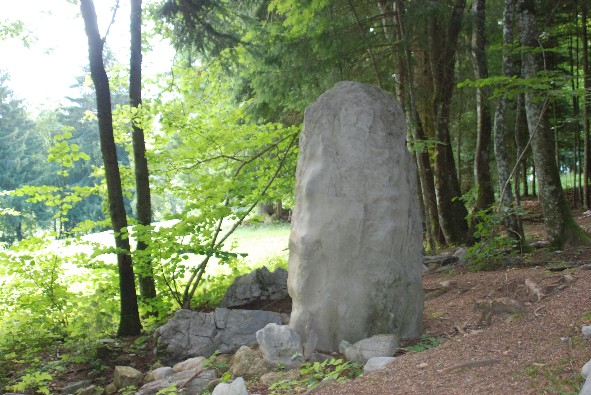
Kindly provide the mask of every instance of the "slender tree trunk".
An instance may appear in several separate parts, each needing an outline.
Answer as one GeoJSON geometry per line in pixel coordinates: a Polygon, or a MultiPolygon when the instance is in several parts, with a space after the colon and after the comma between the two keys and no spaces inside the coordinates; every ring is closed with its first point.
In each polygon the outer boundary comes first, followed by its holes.
{"type": "MultiPolygon", "coordinates": [[[[490,93],[490,88],[484,87],[477,87],[476,92],[477,126],[477,141],[474,162],[474,178],[475,182],[478,187],[476,200],[474,210],[483,210],[488,208],[494,204],[494,195],[489,165],[490,159],[490,148],[492,125],[489,99],[490,93]]],[[[477,80],[488,78],[488,72],[486,52],[485,23],[485,0],[473,0],[472,9],[473,26],[471,48],[474,73],[477,80]]]]}
{"type": "MultiPolygon", "coordinates": [[[[403,76],[403,80],[406,81],[406,90],[402,84],[400,89],[406,91],[406,95],[402,95],[403,98],[409,97],[402,102],[405,106],[412,137],[415,142],[420,142],[426,140],[424,129],[419,117],[418,113],[414,83],[413,68],[411,61],[411,51],[409,45],[408,37],[406,37],[403,13],[404,7],[401,0],[395,0],[396,12],[395,11],[396,18],[395,22],[397,34],[400,42],[403,46],[400,58],[405,60],[399,63],[400,72],[403,76]]],[[[425,222],[428,227],[427,234],[431,239],[427,242],[433,251],[436,243],[443,244],[445,240],[440,229],[438,209],[435,188],[434,176],[429,155],[429,151],[425,148],[416,153],[420,181],[425,212],[425,222]]]]}
{"type": "MultiPolygon", "coordinates": [[[[555,162],[554,137],[547,120],[547,101],[541,101],[534,90],[528,90],[525,94],[525,104],[527,121],[532,144],[532,149],[539,185],[539,191],[544,217],[547,234],[553,248],[561,249],[566,243],[585,239],[584,233],[574,221],[562,189],[559,172],[555,162]]],[[[538,55],[539,46],[536,25],[534,0],[518,0],[520,35],[520,43],[524,49],[522,53],[522,74],[524,78],[535,78],[542,69],[540,59],[538,55]]]]}
{"type": "MultiPolygon", "coordinates": [[[[496,109],[494,123],[494,149],[497,166],[498,176],[498,184],[500,199],[501,213],[509,212],[504,219],[504,224],[510,236],[522,241],[524,240],[523,228],[519,217],[510,209],[514,207],[514,202],[510,179],[510,165],[509,150],[506,144],[507,138],[507,128],[506,115],[509,100],[506,95],[500,98],[496,109]]],[[[503,19],[503,42],[504,46],[503,55],[503,76],[511,77],[515,74],[512,50],[514,46],[513,30],[514,26],[514,18],[515,0],[505,0],[503,19]]]]}
{"type": "MultiPolygon", "coordinates": [[[[579,103],[578,98],[574,93],[572,99],[573,117],[575,120],[575,127],[573,133],[573,162],[572,166],[573,174],[573,206],[578,207],[581,202],[579,199],[579,191],[577,185],[577,174],[579,170],[580,156],[579,157],[580,143],[580,131],[579,108],[579,103]]],[[[574,34],[569,34],[569,62],[571,75],[575,76],[575,66],[578,70],[578,44],[577,46],[576,61],[573,51],[573,41],[579,41],[576,33],[578,29],[578,13],[576,8],[574,15],[576,28],[574,34]]],[[[573,94],[578,88],[578,83],[576,78],[571,78],[571,89],[573,94]]]]}
{"type": "Polygon", "coordinates": [[[451,101],[453,93],[457,42],[462,23],[462,15],[466,4],[465,0],[455,0],[443,44],[441,39],[442,33],[440,26],[434,18],[431,22],[429,34],[431,43],[431,66],[434,73],[433,117],[435,121],[435,136],[438,143],[435,147],[435,185],[437,196],[440,224],[447,244],[463,244],[469,242],[471,238],[466,220],[467,212],[465,205],[459,198],[461,194],[456,172],[449,129],[449,121],[451,101]]]}
{"type": "Polygon", "coordinates": [[[584,138],[583,188],[583,192],[584,204],[587,209],[591,209],[591,203],[589,187],[589,170],[591,165],[590,158],[590,128],[591,106],[591,71],[588,58],[589,54],[588,46],[589,47],[587,31],[587,15],[588,5],[587,1],[583,1],[581,11],[582,37],[582,57],[583,79],[584,89],[585,93],[583,97],[583,116],[584,138]]]}
{"type": "Polygon", "coordinates": [[[120,321],[117,336],[123,336],[138,335],[142,329],[139,317],[133,267],[130,252],[129,238],[127,236],[127,221],[124,204],[115,142],[114,140],[109,82],[103,63],[103,50],[104,42],[99,33],[95,8],[92,0],[80,0],[80,7],[88,40],[90,70],[92,79],[96,90],[97,110],[101,150],[104,163],[110,216],[114,232],[118,266],[121,308],[120,321]]]}
{"type": "Polygon", "coordinates": [[[144,132],[140,123],[141,117],[137,115],[141,108],[142,101],[141,90],[141,75],[142,56],[141,43],[142,35],[141,24],[142,0],[131,0],[130,29],[131,36],[130,57],[130,76],[129,95],[132,114],[132,125],[133,131],[132,135],[135,170],[136,194],[136,209],[138,223],[142,229],[138,238],[136,249],[139,260],[136,264],[138,275],[140,294],[143,298],[150,299],[156,297],[156,292],[150,257],[146,252],[149,242],[150,232],[145,228],[151,224],[152,216],[148,163],[147,163],[144,132]]]}

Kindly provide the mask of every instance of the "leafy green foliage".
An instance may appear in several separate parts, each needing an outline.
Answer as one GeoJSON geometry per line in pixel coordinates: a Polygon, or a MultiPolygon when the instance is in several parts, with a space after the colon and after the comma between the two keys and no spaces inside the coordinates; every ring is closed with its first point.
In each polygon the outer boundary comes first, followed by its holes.
{"type": "Polygon", "coordinates": [[[297,380],[285,380],[272,384],[269,388],[272,394],[287,394],[298,393],[302,390],[310,390],[316,387],[322,380],[332,380],[338,382],[345,381],[360,376],[363,372],[363,366],[358,363],[347,361],[341,359],[331,358],[321,362],[305,363],[301,366],[299,371],[301,378],[297,380]]]}
{"type": "Polygon", "coordinates": [[[49,388],[47,384],[53,378],[50,374],[42,372],[34,372],[32,373],[24,375],[20,378],[18,383],[10,387],[12,391],[18,392],[35,393],[50,395],[51,393],[49,388]]]}
{"type": "Polygon", "coordinates": [[[150,105],[144,105],[143,110],[160,114],[161,133],[154,135],[153,149],[148,158],[154,175],[153,196],[161,196],[165,200],[172,196],[183,203],[173,213],[161,206],[159,214],[168,219],[174,219],[170,226],[157,229],[143,229],[138,227],[134,234],[140,240],[148,230],[153,241],[145,252],[150,256],[160,282],[181,307],[189,305],[206,274],[205,270],[210,260],[215,259],[222,263],[231,263],[237,256],[226,243],[229,236],[247,217],[260,201],[292,194],[282,188],[293,182],[298,127],[287,128],[278,123],[260,123],[250,120],[245,111],[248,103],[234,103],[224,95],[226,87],[218,82],[217,76],[223,71],[212,64],[208,71],[188,69],[175,70],[174,77],[164,81],[163,90],[174,88],[170,97],[163,96],[150,105]],[[190,263],[191,257],[199,257],[199,264],[190,263]]]}

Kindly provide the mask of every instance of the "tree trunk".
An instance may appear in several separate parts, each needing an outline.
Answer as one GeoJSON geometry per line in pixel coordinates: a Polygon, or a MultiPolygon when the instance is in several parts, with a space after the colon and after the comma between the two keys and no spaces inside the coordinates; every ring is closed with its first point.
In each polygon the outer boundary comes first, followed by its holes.
{"type": "MultiPolygon", "coordinates": [[[[477,123],[477,139],[475,156],[474,161],[474,179],[477,186],[477,195],[474,210],[483,210],[488,208],[494,204],[494,194],[493,190],[489,164],[490,158],[490,150],[491,132],[492,128],[489,98],[490,94],[490,88],[486,87],[479,87],[476,89],[477,123]]],[[[474,69],[475,79],[479,80],[488,78],[488,71],[486,54],[485,23],[485,0],[474,0],[472,4],[472,12],[473,24],[471,48],[473,69],[474,69]]]]}
{"type": "Polygon", "coordinates": [[[138,275],[140,294],[142,298],[150,299],[156,297],[156,292],[150,256],[146,252],[149,242],[149,231],[145,228],[151,224],[152,214],[149,175],[146,153],[144,132],[139,123],[141,118],[136,111],[140,111],[142,102],[141,91],[141,72],[142,56],[141,43],[142,35],[141,24],[142,0],[131,0],[130,29],[131,38],[130,53],[130,74],[129,95],[132,114],[132,125],[133,131],[132,135],[135,170],[136,194],[136,206],[137,220],[143,234],[138,239],[136,248],[137,254],[140,259],[135,266],[139,266],[138,275]]]}
{"type": "Polygon", "coordinates": [[[99,33],[95,8],[92,0],[80,0],[81,13],[84,20],[86,34],[88,39],[89,57],[91,76],[96,90],[97,108],[101,151],[105,169],[105,176],[107,187],[109,211],[114,233],[117,256],[121,305],[120,310],[120,321],[117,336],[123,336],[138,335],[142,329],[139,317],[134,274],[130,252],[129,238],[127,236],[127,220],[124,205],[119,168],[113,131],[110,91],[108,78],[104,66],[103,57],[103,48],[104,42],[99,33]]]}
{"type": "MultiPolygon", "coordinates": [[[[406,36],[403,15],[404,7],[401,0],[395,0],[395,24],[398,37],[398,42],[403,45],[400,57],[401,61],[399,65],[400,71],[406,84],[401,84],[400,88],[401,92],[406,92],[406,94],[401,94],[413,140],[418,143],[427,139],[421,122],[418,113],[414,84],[413,67],[411,63],[411,52],[408,39],[406,36]]],[[[419,177],[423,201],[425,221],[427,228],[428,244],[431,250],[435,250],[435,243],[444,244],[445,240],[440,228],[434,178],[428,148],[418,150],[416,153],[419,177]]],[[[384,6],[380,11],[386,11],[384,6]]]]}
{"type": "Polygon", "coordinates": [[[587,16],[587,1],[583,1],[581,10],[582,38],[582,57],[583,79],[584,89],[585,93],[583,97],[583,116],[584,138],[583,188],[583,192],[584,204],[587,209],[591,209],[591,204],[589,186],[589,170],[591,165],[590,160],[590,128],[591,106],[591,71],[588,59],[588,53],[587,16]]]}
{"type": "Polygon", "coordinates": [[[447,244],[463,244],[469,242],[471,238],[466,220],[467,212],[465,205],[459,198],[461,194],[456,172],[449,129],[449,120],[452,94],[453,96],[456,48],[462,20],[462,15],[466,4],[465,0],[455,0],[445,37],[442,43],[442,31],[437,21],[438,17],[432,19],[429,33],[430,39],[431,67],[434,72],[433,118],[435,122],[435,137],[438,142],[435,147],[435,185],[437,196],[440,224],[447,244]]]}
{"type": "MultiPolygon", "coordinates": [[[[509,214],[504,216],[504,224],[510,236],[522,241],[524,240],[523,228],[519,217],[511,210],[514,206],[513,193],[510,180],[510,163],[509,150],[506,143],[508,139],[506,116],[509,99],[505,94],[500,99],[496,108],[494,123],[494,149],[498,174],[498,184],[500,200],[501,213],[509,212],[509,214]]],[[[509,77],[515,76],[514,69],[514,63],[512,59],[512,50],[514,46],[513,37],[514,15],[515,0],[505,0],[503,19],[503,42],[504,46],[503,55],[503,75],[509,77]]],[[[516,156],[519,157],[519,151],[516,156]]]]}
{"type": "MultiPolygon", "coordinates": [[[[578,79],[574,78],[571,78],[572,101],[573,117],[575,120],[575,127],[573,131],[573,161],[572,165],[573,177],[573,206],[578,207],[581,202],[579,199],[579,190],[577,184],[577,174],[579,170],[580,156],[580,125],[581,127],[579,116],[579,101],[577,95],[573,94],[578,90],[578,79]]],[[[578,13],[576,9],[574,15],[576,28],[574,33],[569,34],[569,65],[571,75],[575,76],[575,66],[578,70],[578,60],[579,56],[577,44],[577,48],[576,59],[573,50],[573,41],[578,42],[577,29],[578,31],[578,13]]]]}
{"type": "MultiPolygon", "coordinates": [[[[535,91],[531,89],[525,92],[525,109],[532,146],[533,156],[539,184],[538,188],[548,237],[552,247],[560,250],[567,243],[586,239],[585,234],[574,221],[567,203],[561,184],[559,172],[555,160],[555,152],[554,137],[547,120],[547,101],[540,100],[535,91]]],[[[538,53],[539,47],[535,16],[535,0],[518,0],[520,35],[520,43],[523,49],[522,56],[522,77],[527,78],[535,78],[542,69],[538,53]]]]}

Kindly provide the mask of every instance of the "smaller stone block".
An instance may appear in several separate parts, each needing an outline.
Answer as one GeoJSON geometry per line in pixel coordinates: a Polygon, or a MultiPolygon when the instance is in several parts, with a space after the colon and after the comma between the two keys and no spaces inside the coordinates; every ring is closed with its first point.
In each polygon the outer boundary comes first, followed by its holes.
{"type": "Polygon", "coordinates": [[[114,372],[114,385],[119,389],[130,386],[135,386],[137,387],[141,385],[143,380],[143,373],[131,367],[127,366],[116,366],[114,372]]]}
{"type": "Polygon", "coordinates": [[[246,346],[242,346],[236,353],[233,358],[230,369],[230,373],[235,377],[249,377],[262,375],[273,369],[266,363],[260,350],[254,350],[246,346]]]}
{"type": "Polygon", "coordinates": [[[148,371],[144,377],[144,383],[148,383],[150,382],[159,380],[164,378],[170,376],[175,373],[174,369],[170,367],[161,367],[156,369],[148,371]]]}
{"type": "Polygon", "coordinates": [[[221,383],[217,385],[211,395],[248,395],[248,391],[245,383],[243,378],[239,377],[229,384],[227,383],[221,383]]]}
{"type": "Polygon", "coordinates": [[[272,365],[281,365],[290,368],[298,367],[304,362],[303,357],[303,349],[300,338],[297,332],[289,327],[284,325],[279,325],[272,323],[266,326],[262,329],[256,332],[256,338],[264,358],[266,362],[272,365]]]}
{"type": "Polygon", "coordinates": [[[194,357],[178,363],[173,366],[172,368],[175,372],[179,372],[188,370],[192,370],[203,367],[203,364],[206,360],[207,359],[201,356],[200,356],[198,357],[194,357]]]}
{"type": "Polygon", "coordinates": [[[364,367],[364,373],[376,371],[384,369],[397,358],[393,357],[373,357],[368,360],[364,367]]]}
{"type": "Polygon", "coordinates": [[[374,357],[392,357],[399,345],[399,336],[392,334],[382,334],[380,335],[376,335],[366,339],[361,340],[352,345],[349,345],[345,342],[341,342],[339,346],[339,350],[342,350],[348,360],[362,363],[366,363],[370,359],[374,357]]]}

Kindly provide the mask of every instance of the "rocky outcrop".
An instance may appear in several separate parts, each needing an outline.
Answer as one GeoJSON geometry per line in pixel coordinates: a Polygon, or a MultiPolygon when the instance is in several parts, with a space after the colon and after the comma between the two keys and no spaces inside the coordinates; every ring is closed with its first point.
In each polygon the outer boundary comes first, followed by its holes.
{"type": "Polygon", "coordinates": [[[262,267],[248,274],[236,277],[233,283],[226,292],[219,307],[226,307],[230,308],[243,306],[256,301],[274,301],[283,299],[288,296],[287,289],[287,278],[288,274],[286,270],[282,268],[277,268],[271,273],[266,267],[262,267]]]}
{"type": "Polygon", "coordinates": [[[381,333],[389,333],[404,337],[419,336],[423,307],[422,274],[422,232],[417,193],[415,165],[406,147],[406,129],[404,115],[400,106],[389,94],[376,87],[353,82],[340,82],[306,109],[303,130],[300,139],[300,154],[296,174],[296,205],[293,213],[290,241],[288,288],[293,304],[290,324],[302,337],[309,354],[311,347],[310,336],[315,336],[316,348],[327,351],[336,351],[341,340],[353,342],[381,333]]]}
{"type": "Polygon", "coordinates": [[[272,312],[253,310],[233,310],[220,308],[210,313],[206,313],[187,310],[179,310],[172,319],[154,332],[157,340],[156,353],[160,359],[169,363],[174,363],[198,356],[208,357],[217,350],[223,353],[235,352],[241,345],[251,345],[256,344],[256,331],[264,327],[269,323],[282,324],[280,315],[272,312]]]}

